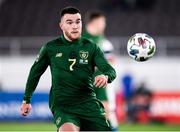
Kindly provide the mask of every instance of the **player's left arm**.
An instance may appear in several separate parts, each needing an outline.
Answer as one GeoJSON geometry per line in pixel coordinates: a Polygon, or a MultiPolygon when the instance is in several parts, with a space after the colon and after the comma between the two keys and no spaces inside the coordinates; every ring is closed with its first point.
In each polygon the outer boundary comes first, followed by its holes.
{"type": "Polygon", "coordinates": [[[95,47],[94,56],[94,62],[97,67],[103,74],[101,75],[96,76],[95,79],[94,85],[97,87],[106,87],[107,83],[111,83],[116,77],[116,73],[115,69],[111,66],[105,58],[105,57],[101,49],[96,45],[95,47]]]}

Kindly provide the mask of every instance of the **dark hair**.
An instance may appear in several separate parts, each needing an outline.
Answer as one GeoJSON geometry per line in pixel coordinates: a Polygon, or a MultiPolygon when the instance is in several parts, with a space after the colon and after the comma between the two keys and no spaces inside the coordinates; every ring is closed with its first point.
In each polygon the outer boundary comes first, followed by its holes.
{"type": "Polygon", "coordinates": [[[61,18],[66,14],[73,14],[80,13],[81,14],[79,9],[75,8],[77,7],[68,6],[68,7],[63,8],[60,13],[60,18],[61,18]]]}
{"type": "Polygon", "coordinates": [[[100,17],[105,17],[104,13],[101,11],[90,11],[86,13],[85,18],[86,23],[88,23],[94,20],[95,19],[96,19],[100,17]]]}

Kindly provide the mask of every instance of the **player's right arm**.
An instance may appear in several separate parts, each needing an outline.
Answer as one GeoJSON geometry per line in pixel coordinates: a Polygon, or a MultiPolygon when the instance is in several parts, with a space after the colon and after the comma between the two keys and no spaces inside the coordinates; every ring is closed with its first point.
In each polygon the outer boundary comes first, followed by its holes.
{"type": "Polygon", "coordinates": [[[106,87],[107,85],[107,83],[111,83],[116,77],[116,73],[115,69],[111,66],[105,58],[105,57],[101,49],[96,45],[95,44],[94,60],[95,64],[97,67],[102,73],[102,74],[95,77],[94,85],[97,87],[106,87]]]}
{"type": "Polygon", "coordinates": [[[49,64],[49,58],[47,54],[47,45],[44,45],[41,49],[37,57],[37,58],[32,66],[27,80],[26,87],[23,99],[23,102],[21,108],[21,114],[25,116],[29,113],[31,109],[30,100],[33,93],[36,88],[37,85],[41,76],[45,71],[47,68],[49,64]]]}
{"type": "Polygon", "coordinates": [[[111,83],[116,77],[116,72],[114,68],[108,63],[107,59],[105,59],[104,53],[102,51],[97,45],[95,45],[94,60],[95,64],[97,67],[104,75],[108,76],[108,83],[111,83]]]}

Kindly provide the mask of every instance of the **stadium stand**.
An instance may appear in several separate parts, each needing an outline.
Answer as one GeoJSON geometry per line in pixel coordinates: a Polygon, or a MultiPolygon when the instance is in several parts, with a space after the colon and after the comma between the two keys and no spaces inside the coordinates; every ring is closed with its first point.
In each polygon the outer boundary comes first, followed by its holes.
{"type": "Polygon", "coordinates": [[[29,1],[21,0],[1,0],[0,9],[0,55],[9,55],[28,54],[26,55],[37,53],[39,48],[41,47],[43,43],[55,36],[59,36],[60,32],[58,24],[59,18],[59,11],[64,7],[70,5],[76,6],[81,10],[83,15],[88,10],[98,9],[104,11],[107,17],[107,27],[106,34],[113,43],[117,53],[122,55],[126,55],[126,44],[129,36],[131,36],[135,33],[140,32],[144,32],[152,36],[158,44],[157,47],[157,55],[180,55],[179,49],[180,49],[179,43],[180,27],[180,16],[179,14],[180,10],[179,6],[180,2],[179,0],[168,1],[160,0],[146,0],[146,4],[141,0],[112,0],[111,2],[102,0],[90,0],[93,2],[88,2],[88,9],[86,5],[87,2],[83,0],[74,1],[70,0],[50,0],[27,0],[29,1]]]}
{"type": "MultiPolygon", "coordinates": [[[[103,10],[107,14],[108,20],[107,35],[112,36],[118,36],[116,35],[126,36],[136,32],[144,32],[148,33],[152,35],[180,35],[180,30],[176,30],[180,27],[180,16],[179,14],[180,10],[179,6],[180,2],[179,0],[168,1],[164,2],[164,0],[153,0],[150,7],[145,9],[142,7],[144,6],[142,0],[133,0],[137,3],[133,6],[127,6],[127,0],[114,0],[111,4],[102,0],[96,1],[97,0],[92,0],[92,2],[88,4],[88,9],[99,9],[103,10]],[[116,27],[120,25],[120,29],[116,27]]],[[[55,0],[51,1],[47,0],[30,0],[26,1],[22,0],[18,0],[14,1],[10,0],[4,0],[1,6],[0,11],[0,19],[1,17],[0,26],[0,36],[41,36],[58,35],[59,33],[58,26],[57,21],[58,23],[58,13],[60,9],[68,5],[78,6],[83,13],[87,11],[87,7],[85,7],[86,1],[80,0],[76,1],[68,0],[55,0]]]]}

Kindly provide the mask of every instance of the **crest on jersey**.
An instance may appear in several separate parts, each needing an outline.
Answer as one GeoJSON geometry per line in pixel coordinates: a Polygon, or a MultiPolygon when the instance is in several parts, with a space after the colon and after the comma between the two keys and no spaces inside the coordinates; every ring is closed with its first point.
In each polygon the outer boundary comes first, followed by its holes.
{"type": "Polygon", "coordinates": [[[80,51],[79,54],[82,60],[83,59],[84,60],[88,58],[89,54],[89,52],[87,51],[80,51]]]}
{"type": "Polygon", "coordinates": [[[79,54],[81,59],[79,61],[80,64],[88,64],[88,59],[87,59],[89,55],[89,52],[87,51],[81,51],[83,50],[79,51],[79,54]]]}

